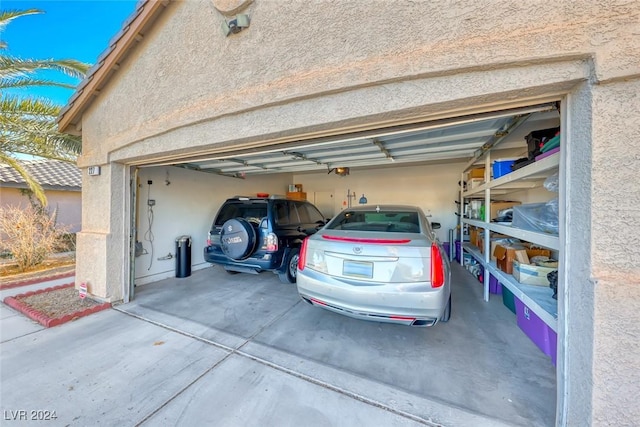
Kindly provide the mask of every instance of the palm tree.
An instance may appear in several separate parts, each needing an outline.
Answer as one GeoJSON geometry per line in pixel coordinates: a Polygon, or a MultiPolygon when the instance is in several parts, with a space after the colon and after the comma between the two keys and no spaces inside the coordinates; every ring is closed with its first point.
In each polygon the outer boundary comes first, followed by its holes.
{"type": "MultiPolygon", "coordinates": [[[[31,190],[44,206],[46,203],[46,198],[41,187],[13,154],[18,153],[33,155],[48,158],[74,162],[81,151],[81,137],[58,132],[56,119],[62,107],[45,98],[23,97],[5,94],[6,89],[42,86],[52,86],[72,89],[76,86],[53,80],[37,78],[37,72],[44,70],[53,70],[81,80],[90,66],[75,60],[43,60],[21,59],[4,54],[8,45],[0,40],[0,111],[0,162],[10,165],[23,177],[31,190]]],[[[23,16],[44,13],[36,8],[22,11],[0,11],[0,33],[12,20],[23,16]]]]}

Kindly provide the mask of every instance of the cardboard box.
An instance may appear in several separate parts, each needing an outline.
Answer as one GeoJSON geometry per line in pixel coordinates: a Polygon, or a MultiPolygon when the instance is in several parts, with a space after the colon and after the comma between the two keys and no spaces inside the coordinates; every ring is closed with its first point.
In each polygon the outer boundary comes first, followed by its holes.
{"type": "Polygon", "coordinates": [[[549,282],[547,278],[547,274],[558,269],[556,268],[542,267],[530,264],[521,263],[516,260],[513,260],[513,275],[519,283],[532,285],[549,287],[549,282]]]}
{"type": "Polygon", "coordinates": [[[468,173],[468,179],[479,178],[483,180],[484,180],[485,176],[485,168],[483,167],[481,168],[475,168],[471,169],[468,173]]]}
{"type": "Polygon", "coordinates": [[[474,189],[478,187],[483,184],[484,184],[484,178],[473,178],[468,180],[468,188],[470,189],[474,189]]]}
{"type": "Polygon", "coordinates": [[[495,247],[493,254],[496,258],[496,263],[498,268],[508,274],[513,274],[513,263],[515,260],[517,250],[526,249],[527,256],[530,258],[539,255],[550,256],[551,254],[550,250],[546,249],[528,249],[520,245],[505,246],[498,244],[495,247]]]}
{"type": "MultiPolygon", "coordinates": [[[[503,239],[509,238],[509,236],[504,235],[497,233],[491,233],[490,238],[490,255],[491,253],[490,259],[495,262],[496,258],[494,254],[495,248],[500,243],[499,241],[503,239]]],[[[482,255],[484,252],[484,235],[481,231],[478,238],[478,246],[482,255]]]]}
{"type": "Polygon", "coordinates": [[[471,244],[477,247],[479,247],[479,238],[480,240],[482,235],[483,231],[484,230],[476,227],[469,227],[469,231],[470,241],[471,244]]]}
{"type": "Polygon", "coordinates": [[[496,261],[495,250],[496,246],[500,243],[496,240],[492,240],[490,246],[490,251],[491,257],[490,257],[492,261],[496,261]]]}
{"type": "Polygon", "coordinates": [[[287,191],[286,196],[288,199],[299,200],[306,200],[307,198],[306,192],[298,191],[294,192],[288,192],[287,191]]]}
{"type": "Polygon", "coordinates": [[[499,201],[495,202],[491,202],[491,207],[490,220],[492,220],[498,217],[498,212],[501,210],[513,207],[513,206],[522,204],[520,203],[522,202],[512,201],[499,201]]]}

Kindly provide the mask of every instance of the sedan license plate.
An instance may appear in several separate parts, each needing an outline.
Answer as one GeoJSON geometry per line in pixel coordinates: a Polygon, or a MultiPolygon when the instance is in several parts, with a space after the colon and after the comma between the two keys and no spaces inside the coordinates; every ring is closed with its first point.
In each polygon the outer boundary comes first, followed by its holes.
{"type": "Polygon", "coordinates": [[[343,275],[348,276],[363,278],[373,278],[373,262],[349,261],[345,260],[343,264],[343,275]]]}

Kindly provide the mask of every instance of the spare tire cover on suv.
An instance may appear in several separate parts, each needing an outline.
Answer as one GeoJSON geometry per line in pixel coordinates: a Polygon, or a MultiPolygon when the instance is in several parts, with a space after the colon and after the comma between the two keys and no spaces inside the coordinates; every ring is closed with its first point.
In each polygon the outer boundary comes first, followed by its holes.
{"type": "Polygon", "coordinates": [[[252,225],[246,220],[242,218],[234,218],[226,221],[223,225],[220,234],[220,238],[221,248],[225,255],[232,259],[239,260],[246,258],[254,251],[256,244],[256,232],[252,225]]]}

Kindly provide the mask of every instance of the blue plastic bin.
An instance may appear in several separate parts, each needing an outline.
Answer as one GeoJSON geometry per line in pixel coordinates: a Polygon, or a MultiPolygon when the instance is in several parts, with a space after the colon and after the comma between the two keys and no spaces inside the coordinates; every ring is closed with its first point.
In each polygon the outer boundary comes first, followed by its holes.
{"type": "Polygon", "coordinates": [[[496,179],[509,173],[512,172],[511,166],[514,164],[515,160],[505,160],[501,161],[495,161],[493,164],[493,179],[496,179]]]}

